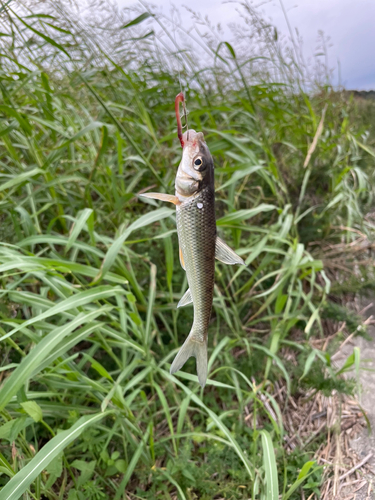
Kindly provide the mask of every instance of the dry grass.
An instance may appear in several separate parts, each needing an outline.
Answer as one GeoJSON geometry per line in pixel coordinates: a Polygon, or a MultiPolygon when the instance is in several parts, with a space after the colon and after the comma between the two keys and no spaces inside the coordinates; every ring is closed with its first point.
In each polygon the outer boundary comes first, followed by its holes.
{"type": "MultiPolygon", "coordinates": [[[[307,499],[301,489],[301,499],[306,500],[355,500],[360,492],[365,492],[367,496],[362,498],[374,499],[374,489],[375,472],[369,463],[373,453],[360,457],[351,446],[351,442],[361,433],[366,432],[368,419],[361,406],[355,398],[343,395],[334,390],[328,398],[314,389],[304,393],[300,391],[295,396],[288,395],[287,386],[275,384],[275,391],[273,395],[280,408],[284,407],[283,419],[285,451],[291,454],[295,449],[304,450],[314,441],[322,442],[316,451],[314,457],[318,464],[324,467],[322,485],[319,496],[313,493],[307,499]]],[[[311,343],[313,348],[319,348],[325,351],[337,335],[345,330],[345,323],[341,323],[335,333],[323,339],[314,339],[311,343]]],[[[345,339],[331,359],[336,365],[344,346],[352,342],[353,334],[349,334],[345,339]]],[[[296,363],[293,351],[284,352],[284,359],[290,363],[296,363]]],[[[263,401],[268,410],[272,414],[272,409],[263,396],[263,401]]],[[[371,315],[365,323],[369,324],[373,322],[371,315]]]]}

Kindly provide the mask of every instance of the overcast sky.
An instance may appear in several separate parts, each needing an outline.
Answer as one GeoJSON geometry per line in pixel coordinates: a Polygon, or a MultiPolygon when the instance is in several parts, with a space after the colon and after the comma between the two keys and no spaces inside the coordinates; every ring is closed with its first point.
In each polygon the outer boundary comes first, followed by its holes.
{"type": "MultiPolygon", "coordinates": [[[[335,69],[334,83],[338,83],[338,60],[341,68],[341,82],[347,89],[370,90],[375,90],[375,0],[284,0],[284,4],[292,28],[297,28],[304,41],[304,53],[306,58],[314,54],[317,45],[318,31],[322,30],[330,38],[329,59],[329,66],[335,69]]],[[[151,2],[163,8],[163,12],[168,13],[172,3],[180,7],[182,16],[185,11],[182,6],[187,5],[194,10],[209,16],[212,22],[226,24],[239,18],[234,4],[219,0],[182,0],[171,2],[171,0],[154,0],[151,2]]],[[[279,0],[272,0],[259,8],[271,19],[281,33],[289,37],[287,25],[280,4],[279,0]]],[[[119,4],[124,6],[137,3],[133,0],[117,0],[119,4]]]]}

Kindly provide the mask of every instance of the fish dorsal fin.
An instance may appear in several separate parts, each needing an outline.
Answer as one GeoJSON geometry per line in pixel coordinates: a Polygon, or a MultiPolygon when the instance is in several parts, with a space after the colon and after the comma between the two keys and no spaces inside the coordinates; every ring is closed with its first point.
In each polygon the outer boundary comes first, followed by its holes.
{"type": "Polygon", "coordinates": [[[172,203],[179,206],[180,202],[179,200],[175,195],[171,195],[163,193],[142,193],[144,194],[139,194],[140,197],[150,198],[151,199],[155,199],[172,203]]]}
{"type": "Polygon", "coordinates": [[[183,256],[181,247],[179,247],[179,253],[180,263],[183,269],[186,270],[185,265],[184,259],[183,256]]]}
{"type": "Polygon", "coordinates": [[[242,258],[235,253],[220,237],[217,237],[216,240],[215,257],[220,261],[226,264],[235,265],[233,264],[246,265],[242,258]]]}
{"type": "Polygon", "coordinates": [[[190,289],[188,289],[180,300],[177,306],[177,308],[183,307],[192,303],[193,301],[190,289]]]}

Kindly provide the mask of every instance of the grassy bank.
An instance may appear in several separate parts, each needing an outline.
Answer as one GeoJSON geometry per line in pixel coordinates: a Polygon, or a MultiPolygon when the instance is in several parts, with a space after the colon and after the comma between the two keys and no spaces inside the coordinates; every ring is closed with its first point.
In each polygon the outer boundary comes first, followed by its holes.
{"type": "MultiPolygon", "coordinates": [[[[299,406],[322,390],[325,395],[351,392],[355,383],[343,383],[325,344],[313,343],[330,335],[339,322],[347,321],[334,341],[357,330],[360,321],[340,305],[345,293],[373,286],[371,270],[361,251],[353,252],[353,241],[367,242],[372,233],[371,218],[364,218],[373,201],[373,139],[354,99],[333,90],[322,65],[305,66],[298,48],[278,39],[277,32],[246,4],[241,7],[244,21],[238,28],[239,39],[230,44],[214,28],[199,24],[201,36],[178,28],[178,19],[167,19],[148,10],[118,12],[93,10],[79,14],[59,3],[35,5],[33,12],[8,2],[2,6],[0,135],[1,291],[0,491],[2,498],[65,499],[137,498],[220,499],[295,499],[319,493],[324,469],[312,459],[330,430],[324,428],[314,439],[293,441],[295,430],[286,420],[290,400],[299,406]],[[140,200],[136,194],[149,190],[173,193],[174,177],[182,154],[176,135],[174,97],[180,90],[180,78],[186,94],[191,128],[203,131],[215,162],[218,233],[246,260],[247,268],[234,268],[217,263],[212,321],[209,332],[209,380],[203,392],[198,385],[193,360],[175,376],[168,375],[170,363],[188,333],[192,318],[191,307],[176,311],[176,304],[188,286],[179,259],[173,208],[140,200]]],[[[349,359],[345,370],[359,364],[358,352],[349,359]]]]}

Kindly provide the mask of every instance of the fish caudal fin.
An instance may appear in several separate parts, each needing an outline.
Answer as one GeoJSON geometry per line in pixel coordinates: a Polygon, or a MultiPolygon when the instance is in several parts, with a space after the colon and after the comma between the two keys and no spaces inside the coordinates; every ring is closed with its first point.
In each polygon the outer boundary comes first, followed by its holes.
{"type": "Polygon", "coordinates": [[[190,334],[180,349],[172,364],[170,369],[170,373],[172,374],[180,370],[188,359],[193,356],[196,358],[196,363],[198,379],[201,386],[204,388],[207,378],[207,342],[198,342],[192,339],[190,334]]]}

